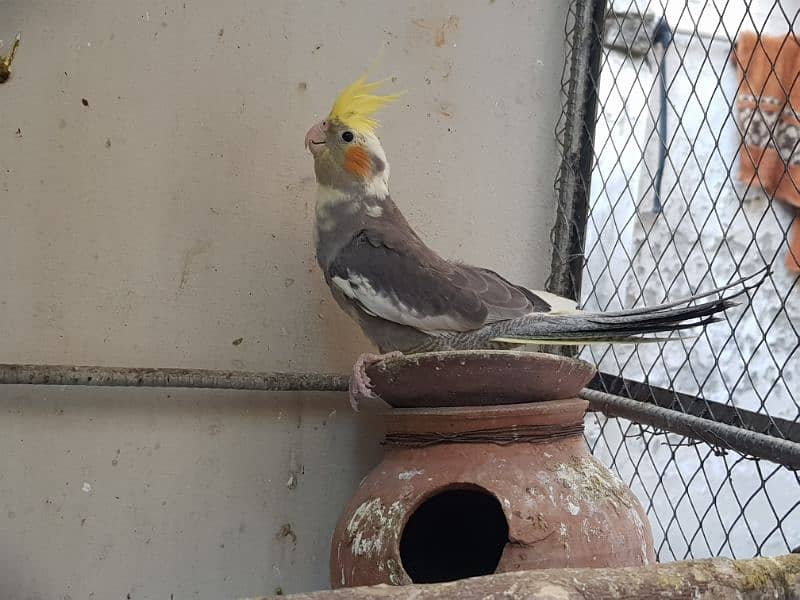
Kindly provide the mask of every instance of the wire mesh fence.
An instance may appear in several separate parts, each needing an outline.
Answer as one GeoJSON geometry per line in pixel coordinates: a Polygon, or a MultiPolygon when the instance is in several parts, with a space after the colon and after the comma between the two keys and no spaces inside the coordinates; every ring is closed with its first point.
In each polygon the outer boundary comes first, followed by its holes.
{"type": "MultiPolygon", "coordinates": [[[[629,392],[639,399],[800,443],[800,214],[794,215],[800,203],[800,48],[793,31],[800,23],[800,0],[755,0],[746,3],[722,0],[572,0],[567,27],[568,56],[563,79],[565,106],[557,134],[563,146],[563,163],[557,181],[559,211],[553,234],[554,254],[550,289],[565,294],[579,294],[582,306],[591,310],[612,310],[656,303],[712,289],[768,266],[772,274],[740,305],[695,337],[662,345],[585,347],[581,355],[611,377],[601,379],[597,387],[629,392]],[[634,395],[627,382],[643,382],[634,395]]],[[[615,469],[640,497],[650,516],[660,561],[724,555],[739,558],[784,553],[800,545],[800,475],[781,464],[755,459],[726,448],[594,413],[587,424],[587,437],[594,454],[615,469]]]]}

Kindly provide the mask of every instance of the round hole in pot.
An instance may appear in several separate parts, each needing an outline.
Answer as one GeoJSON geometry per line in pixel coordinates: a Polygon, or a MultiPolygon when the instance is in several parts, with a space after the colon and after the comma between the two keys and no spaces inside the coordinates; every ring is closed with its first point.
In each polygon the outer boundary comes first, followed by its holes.
{"type": "Polygon", "coordinates": [[[508,540],[508,525],[500,503],[494,495],[477,486],[459,486],[446,488],[424,500],[408,518],[400,538],[400,554],[403,568],[414,583],[433,583],[450,581],[494,573],[508,540]]]}

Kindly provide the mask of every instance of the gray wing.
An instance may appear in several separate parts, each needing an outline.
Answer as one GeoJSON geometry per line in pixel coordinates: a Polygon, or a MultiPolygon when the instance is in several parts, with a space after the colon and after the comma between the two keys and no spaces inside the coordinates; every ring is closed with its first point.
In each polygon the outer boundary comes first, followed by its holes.
{"type": "Polygon", "coordinates": [[[546,313],[551,310],[550,304],[536,293],[521,286],[513,284],[492,270],[465,265],[458,265],[460,275],[465,278],[465,282],[460,286],[471,290],[478,295],[487,309],[485,324],[514,318],[536,312],[546,313]]]}
{"type": "Polygon", "coordinates": [[[415,235],[390,227],[362,230],[339,252],[326,273],[327,280],[367,314],[424,331],[467,331],[477,329],[489,323],[519,317],[535,311],[548,312],[549,304],[525,288],[512,284],[493,271],[446,261],[424,245],[415,235]]]}

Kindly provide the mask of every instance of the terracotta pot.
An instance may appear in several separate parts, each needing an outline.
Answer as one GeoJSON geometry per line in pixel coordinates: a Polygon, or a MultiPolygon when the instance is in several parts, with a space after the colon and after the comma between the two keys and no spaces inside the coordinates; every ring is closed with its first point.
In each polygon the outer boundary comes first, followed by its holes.
{"type": "Polygon", "coordinates": [[[373,388],[384,401],[397,408],[453,406],[479,406],[534,402],[574,397],[596,373],[595,368],[584,361],[566,358],[550,354],[514,351],[481,351],[439,352],[406,355],[376,363],[367,369],[373,388]]]}
{"type": "MultiPolygon", "coordinates": [[[[364,480],[341,516],[333,537],[330,567],[332,588],[388,583],[398,585],[453,580],[466,577],[534,568],[639,566],[655,561],[651,531],[645,513],[632,492],[589,453],[581,432],[587,402],[574,398],[502,406],[394,409],[386,413],[387,442],[385,458],[364,480]]],[[[564,386],[576,392],[593,374],[593,369],[571,369],[584,374],[577,386],[564,386]]],[[[532,353],[520,362],[538,361],[537,355],[532,353]]],[[[484,360],[476,355],[463,358],[467,362],[484,360]]],[[[510,374],[503,379],[512,385],[516,378],[510,374]]],[[[558,361],[581,362],[558,357],[558,361]]]]}

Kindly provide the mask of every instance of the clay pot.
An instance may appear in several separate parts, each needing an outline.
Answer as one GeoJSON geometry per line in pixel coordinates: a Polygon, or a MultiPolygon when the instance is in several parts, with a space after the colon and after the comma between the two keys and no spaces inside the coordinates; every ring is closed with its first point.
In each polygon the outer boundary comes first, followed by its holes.
{"type": "Polygon", "coordinates": [[[480,406],[534,402],[575,397],[596,372],[593,366],[581,360],[568,359],[550,354],[514,351],[479,351],[440,352],[406,355],[379,362],[367,368],[367,373],[375,390],[385,402],[396,408],[458,406],[480,406]]]}
{"type": "MultiPolygon", "coordinates": [[[[639,566],[655,561],[651,531],[644,510],[630,490],[589,453],[581,432],[587,402],[574,398],[519,404],[475,407],[393,409],[386,414],[387,442],[385,458],[364,480],[343,513],[333,536],[330,567],[333,588],[387,583],[397,585],[446,581],[486,574],[538,568],[639,566]]],[[[577,386],[566,386],[574,393],[588,381],[594,371],[572,365],[570,372],[584,374],[577,386]]],[[[509,364],[528,369],[542,356],[529,352],[527,358],[516,358],[509,364]]],[[[461,356],[467,363],[484,360],[480,355],[461,356]]],[[[515,383],[515,373],[500,379],[515,383]]],[[[556,358],[560,362],[581,363],[572,359],[556,358]]]]}

